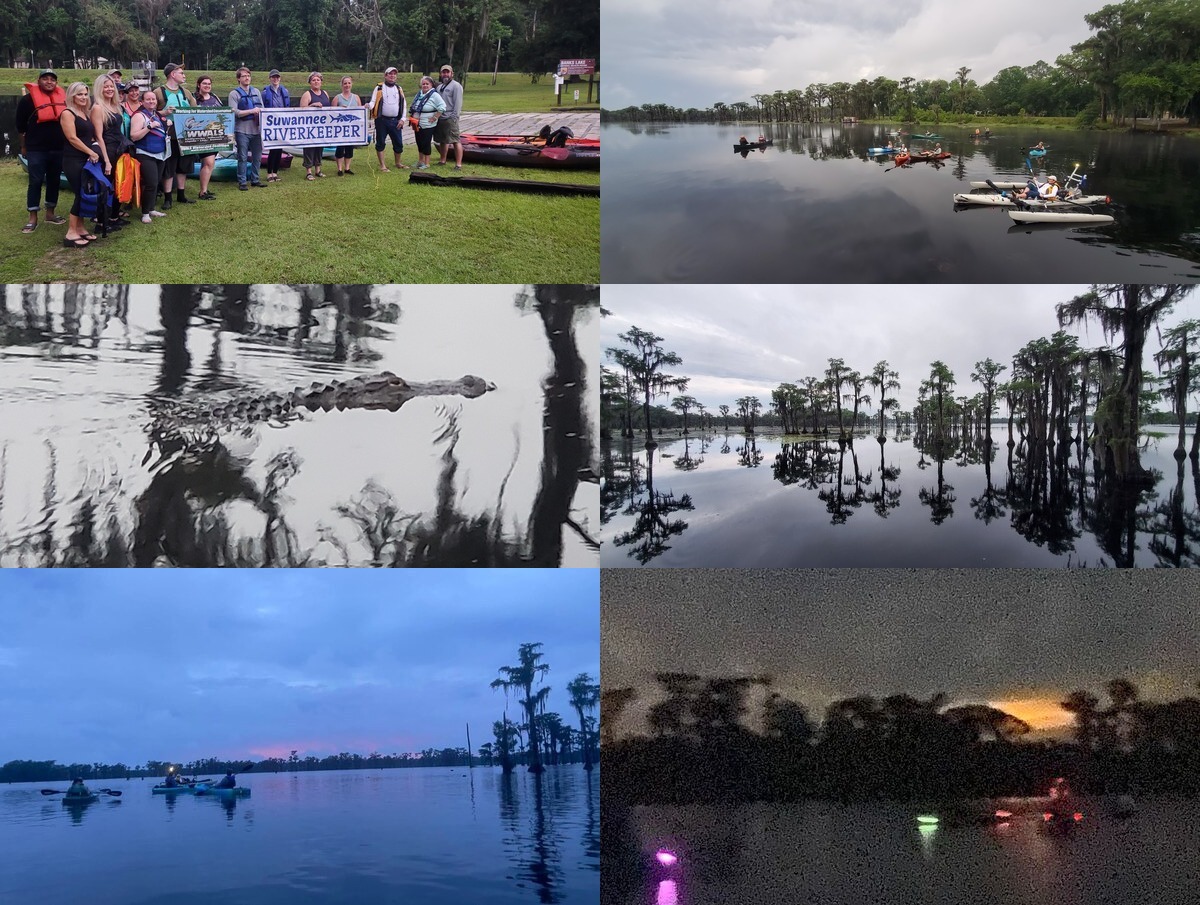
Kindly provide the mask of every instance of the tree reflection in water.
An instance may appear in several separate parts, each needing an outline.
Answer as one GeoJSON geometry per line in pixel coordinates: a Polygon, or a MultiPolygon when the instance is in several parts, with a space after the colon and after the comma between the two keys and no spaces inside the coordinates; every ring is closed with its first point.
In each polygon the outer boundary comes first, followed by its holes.
{"type": "MultiPolygon", "coordinates": [[[[3,564],[88,566],[159,565],[220,566],[391,565],[555,566],[562,563],[568,536],[576,546],[598,549],[578,493],[582,482],[596,482],[595,427],[588,413],[589,372],[578,345],[578,327],[598,311],[597,286],[532,286],[520,290],[511,303],[519,314],[541,319],[550,366],[543,380],[541,473],[531,490],[514,497],[510,484],[520,451],[520,436],[513,424],[514,451],[494,488],[470,487],[491,497],[488,504],[463,505],[468,490],[459,443],[466,412],[445,404],[434,411],[442,426],[428,442],[438,462],[433,506],[405,510],[392,489],[369,475],[358,492],[332,506],[333,521],[296,523],[295,479],[305,471],[304,456],[294,448],[255,456],[265,424],[215,425],[170,417],[179,404],[194,407],[210,393],[222,399],[248,391],[240,376],[242,347],[251,342],[259,365],[278,354],[280,382],[268,388],[287,391],[305,368],[323,379],[332,363],[369,365],[384,358],[377,346],[392,339],[404,309],[369,286],[260,287],[244,285],[163,286],[156,333],[130,323],[130,286],[0,287],[0,346],[37,350],[43,359],[78,357],[111,367],[112,361],[91,351],[104,345],[105,354],[158,360],[157,381],[139,406],[144,446],[139,475],[109,461],[79,463],[67,451],[81,439],[50,431],[42,444],[40,513],[28,514],[11,491],[36,481],[0,434],[0,560],[3,564]],[[69,472],[83,466],[85,485],[73,488],[69,472]],[[204,359],[193,361],[197,339],[210,341],[204,359]]],[[[92,429],[96,415],[139,400],[135,387],[115,404],[101,398],[85,423],[63,423],[65,431],[82,427],[84,451],[113,456],[129,444],[130,431],[92,429]]],[[[393,445],[380,441],[379,455],[395,459],[393,445]]],[[[86,390],[87,376],[78,375],[73,393],[86,390]]],[[[8,440],[25,440],[9,421],[8,440]]]]}
{"type": "MultiPolygon", "coordinates": [[[[645,450],[644,478],[638,479],[631,440],[622,443],[626,454],[625,478],[619,478],[602,486],[601,506],[602,522],[611,520],[615,508],[614,499],[627,501],[621,513],[634,516],[633,526],[613,539],[612,544],[617,547],[630,546],[629,554],[642,564],[646,564],[670,548],[669,539],[682,535],[689,525],[685,520],[668,518],[673,512],[694,510],[690,495],[684,494],[677,500],[671,492],[664,493],[654,489],[654,449],[645,450]]],[[[615,472],[619,469],[611,465],[605,471],[615,472]]]]}
{"type": "MultiPolygon", "coordinates": [[[[982,479],[965,497],[970,515],[984,524],[1007,523],[1015,534],[1076,566],[1103,565],[1130,567],[1137,563],[1139,551],[1150,551],[1160,567],[1200,566],[1200,509],[1188,499],[1200,499],[1200,465],[1196,458],[1179,459],[1171,488],[1160,488],[1164,474],[1147,468],[1139,481],[1121,480],[1112,466],[1107,469],[1081,431],[1063,441],[1035,441],[1022,432],[1005,447],[974,430],[930,437],[919,432],[894,438],[912,444],[918,469],[929,474],[916,493],[934,525],[948,524],[957,516],[961,479],[949,480],[947,469],[954,466],[982,479]],[[1086,562],[1077,552],[1078,540],[1090,535],[1103,553],[1099,562],[1086,562]]],[[[833,526],[845,525],[864,510],[884,519],[902,507],[901,468],[889,459],[887,442],[879,443],[879,457],[870,468],[859,458],[858,447],[879,437],[780,439],[770,469],[775,483],[817,496],[833,526]]],[[[669,540],[682,534],[688,523],[666,518],[672,511],[703,509],[704,502],[685,492],[677,501],[672,491],[654,489],[653,457],[628,442],[606,443],[603,457],[602,524],[622,515],[635,515],[632,526],[612,539],[613,547],[630,547],[629,555],[643,565],[670,549],[669,540]]],[[[676,461],[678,471],[703,471],[705,459],[690,452],[697,443],[702,451],[716,441],[724,453],[730,450],[730,435],[690,437],[676,461]]],[[[735,449],[739,466],[753,468],[763,457],[755,437],[743,437],[735,449]]]]}

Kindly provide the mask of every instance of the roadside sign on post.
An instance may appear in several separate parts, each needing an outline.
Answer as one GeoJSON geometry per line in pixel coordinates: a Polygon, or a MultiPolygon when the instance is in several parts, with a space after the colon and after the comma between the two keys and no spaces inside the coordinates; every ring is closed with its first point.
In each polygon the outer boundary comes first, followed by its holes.
{"type": "MultiPolygon", "coordinates": [[[[559,102],[561,106],[561,92],[558,85],[558,79],[561,78],[565,81],[567,77],[576,77],[584,75],[588,75],[588,103],[591,103],[594,82],[595,64],[595,59],[565,59],[560,61],[556,81],[556,90],[560,91],[559,96],[559,102]]],[[[579,91],[575,90],[575,100],[579,101],[579,91]]]]}

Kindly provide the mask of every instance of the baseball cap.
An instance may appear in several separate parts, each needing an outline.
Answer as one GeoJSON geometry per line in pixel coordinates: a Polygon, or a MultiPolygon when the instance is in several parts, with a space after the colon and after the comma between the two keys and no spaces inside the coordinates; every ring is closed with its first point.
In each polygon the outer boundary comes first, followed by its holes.
{"type": "Polygon", "coordinates": [[[165,77],[169,77],[173,72],[182,68],[179,64],[169,63],[164,67],[163,72],[165,77]]]}
{"type": "Polygon", "coordinates": [[[446,64],[441,67],[441,72],[449,71],[453,72],[453,68],[450,64],[446,64]]]}
{"type": "Polygon", "coordinates": [[[394,72],[398,73],[398,69],[395,67],[388,67],[384,72],[385,75],[394,72]]]}
{"type": "Polygon", "coordinates": [[[57,74],[51,69],[48,68],[41,71],[38,78],[49,75],[55,77],[57,80],[57,74]]]}
{"type": "Polygon", "coordinates": [[[271,69],[267,77],[279,77],[282,75],[278,69],[271,69]]]}

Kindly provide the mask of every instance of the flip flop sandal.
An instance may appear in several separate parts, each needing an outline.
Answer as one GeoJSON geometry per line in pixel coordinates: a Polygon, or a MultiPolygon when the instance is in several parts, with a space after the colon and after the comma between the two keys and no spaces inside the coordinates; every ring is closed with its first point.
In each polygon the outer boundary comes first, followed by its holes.
{"type": "Polygon", "coordinates": [[[27,222],[22,229],[22,233],[31,233],[35,231],[38,225],[36,222],[32,223],[27,222]]]}
{"type": "Polygon", "coordinates": [[[54,216],[49,216],[45,217],[46,222],[51,224],[58,225],[62,225],[66,223],[66,219],[56,215],[54,216]]]}
{"type": "Polygon", "coordinates": [[[306,180],[309,181],[314,181],[316,177],[312,174],[308,174],[307,176],[306,174],[306,180]]]}
{"type": "Polygon", "coordinates": [[[98,240],[98,236],[93,234],[89,233],[79,237],[89,242],[98,240]]]}
{"type": "Polygon", "coordinates": [[[89,243],[84,237],[79,237],[75,239],[70,239],[64,238],[63,242],[63,246],[67,248],[74,248],[78,249],[86,247],[89,243]]]}

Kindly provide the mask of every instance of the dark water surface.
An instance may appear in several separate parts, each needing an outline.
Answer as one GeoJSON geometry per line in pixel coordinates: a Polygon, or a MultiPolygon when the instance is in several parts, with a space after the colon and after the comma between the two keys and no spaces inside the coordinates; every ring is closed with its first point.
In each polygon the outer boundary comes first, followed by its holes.
{"type": "Polygon", "coordinates": [[[593,473],[594,379],[581,351],[597,348],[595,309],[581,305],[574,286],[564,290],[494,286],[400,287],[174,287],[168,299],[158,286],[8,287],[0,302],[0,566],[212,566],[471,565],[596,566],[598,554],[587,532],[594,531],[598,487],[579,475],[593,473]],[[301,419],[253,423],[196,416],[217,404],[387,370],[409,381],[455,380],[470,373],[497,385],[480,398],[443,395],[412,398],[399,410],[304,411],[301,419]]]}
{"type": "Polygon", "coordinates": [[[252,797],[226,802],[204,797],[151,795],[152,781],[107,781],[95,785],[123,791],[121,799],[107,797],[86,806],[63,806],[59,797],[43,797],[34,783],[0,786],[0,901],[14,905],[93,903],[97,905],[289,905],[293,903],[492,903],[496,905],[595,904],[599,893],[599,775],[573,767],[550,767],[539,782],[521,769],[505,779],[498,769],[428,768],[241,776],[252,797]]]}
{"type": "Polygon", "coordinates": [[[606,155],[602,215],[602,274],[604,282],[786,283],[817,282],[1005,283],[1010,282],[1192,282],[1200,280],[1200,140],[1184,136],[1005,129],[988,141],[976,142],[966,129],[934,128],[951,157],[940,168],[924,162],[894,171],[891,161],[867,159],[866,148],[887,144],[888,128],[799,125],[763,127],[775,146],[745,155],[732,151],[740,134],[759,133],[759,127],[693,125],[645,126],[604,125],[606,155]],[[970,191],[970,180],[1019,179],[1025,166],[1022,150],[1042,140],[1051,148],[1043,166],[1063,180],[1078,162],[1088,176],[1087,193],[1113,197],[1115,223],[1099,228],[1017,226],[1000,208],[953,209],[952,194],[970,191]]]}
{"type": "MultiPolygon", "coordinates": [[[[637,808],[633,814],[634,832],[645,855],[665,847],[678,852],[682,860],[676,874],[650,878],[641,890],[612,889],[606,870],[602,901],[606,905],[759,905],[763,903],[810,903],[814,905],[1064,905],[1071,902],[1092,905],[1187,905],[1195,902],[1200,876],[1200,802],[1166,799],[1143,802],[1137,815],[1120,821],[1109,817],[1111,802],[1085,798],[1083,820],[1070,830],[1048,831],[1035,814],[1015,819],[1007,826],[918,829],[913,808],[888,804],[844,806],[822,803],[637,808]]],[[[1007,802],[1015,813],[1040,809],[1037,800],[1007,802]]]]}
{"type": "Polygon", "coordinates": [[[602,495],[602,567],[646,565],[689,568],[948,567],[1184,567],[1200,565],[1200,471],[1194,461],[1174,459],[1176,427],[1156,426],[1140,461],[1152,473],[1152,484],[1115,491],[1097,476],[1095,458],[1072,444],[1065,457],[1007,447],[1007,431],[996,425],[993,444],[955,441],[941,457],[892,432],[882,447],[872,436],[858,436],[854,442],[717,433],[685,439],[665,437],[652,457],[639,445],[616,441],[605,447],[602,495]]]}

